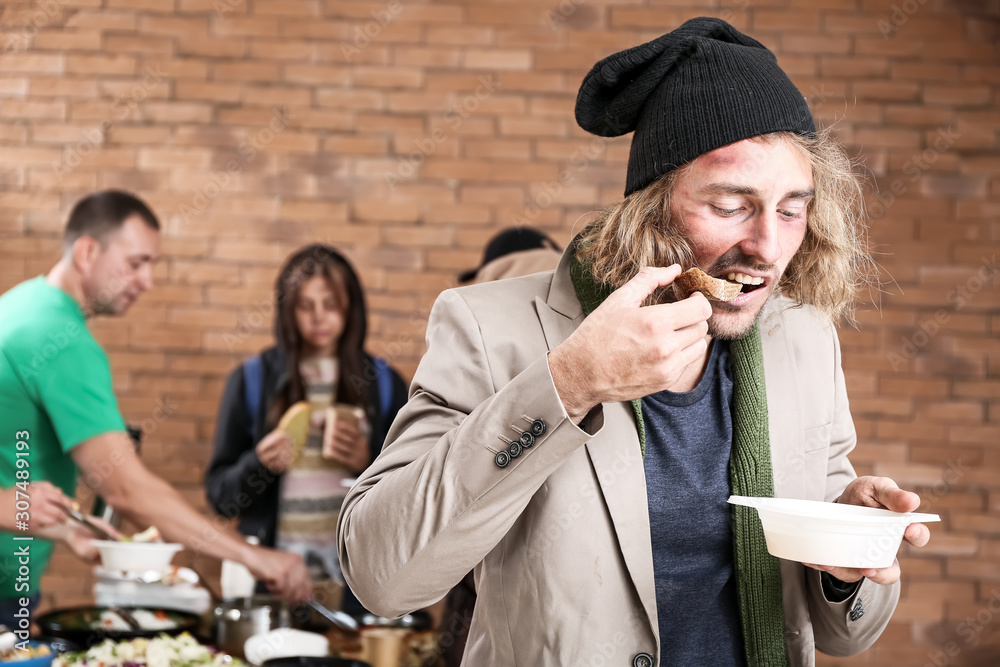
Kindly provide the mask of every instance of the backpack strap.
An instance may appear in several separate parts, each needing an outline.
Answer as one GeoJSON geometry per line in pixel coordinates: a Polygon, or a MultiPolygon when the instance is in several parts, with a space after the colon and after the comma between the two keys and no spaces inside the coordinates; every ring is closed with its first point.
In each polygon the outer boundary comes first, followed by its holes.
{"type": "Polygon", "coordinates": [[[254,355],[244,362],[243,367],[245,394],[245,402],[250,418],[250,428],[254,443],[259,440],[258,427],[258,420],[261,404],[262,380],[262,359],[260,355],[254,355]]]}
{"type": "Polygon", "coordinates": [[[378,357],[373,357],[377,375],[380,406],[380,416],[386,417],[391,409],[393,396],[393,376],[388,362],[378,357]]]}

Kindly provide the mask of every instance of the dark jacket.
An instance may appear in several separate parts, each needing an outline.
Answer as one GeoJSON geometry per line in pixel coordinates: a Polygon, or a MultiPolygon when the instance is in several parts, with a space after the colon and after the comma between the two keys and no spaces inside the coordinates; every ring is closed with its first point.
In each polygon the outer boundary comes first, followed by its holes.
{"type": "MultiPolygon", "coordinates": [[[[262,368],[260,409],[253,429],[245,395],[245,384],[242,364],[229,375],[223,394],[217,420],[213,455],[205,475],[206,494],[209,503],[217,513],[226,518],[238,518],[240,533],[258,537],[262,545],[273,547],[275,543],[280,475],[276,475],[263,466],[255,452],[255,446],[268,432],[265,426],[266,416],[272,400],[287,381],[285,354],[278,347],[272,347],[261,353],[262,368]],[[253,438],[254,429],[260,438],[253,438]]],[[[397,413],[407,400],[407,387],[397,372],[390,368],[393,385],[391,407],[387,414],[381,414],[378,381],[371,356],[366,355],[365,371],[371,369],[366,412],[373,431],[369,442],[372,460],[380,452],[388,430],[397,413]]]]}

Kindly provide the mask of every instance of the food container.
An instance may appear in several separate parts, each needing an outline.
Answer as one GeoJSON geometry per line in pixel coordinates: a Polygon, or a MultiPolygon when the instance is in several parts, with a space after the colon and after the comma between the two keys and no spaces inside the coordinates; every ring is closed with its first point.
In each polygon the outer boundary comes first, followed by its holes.
{"type": "Polygon", "coordinates": [[[906,527],[913,523],[940,521],[939,515],[895,512],[883,509],[808,500],[730,496],[729,503],[757,509],[762,524],[768,551],[773,556],[802,563],[860,569],[890,567],[893,563],[906,527]]]}
{"type": "Polygon", "coordinates": [[[14,657],[8,658],[3,656],[4,651],[0,651],[0,665],[15,667],[49,667],[53,662],[56,656],[56,649],[48,643],[34,640],[30,640],[26,644],[33,649],[38,649],[45,646],[49,651],[48,655],[37,656],[26,658],[20,657],[25,654],[19,648],[10,649],[14,657]]]}
{"type": "Polygon", "coordinates": [[[168,569],[175,554],[183,549],[183,545],[173,543],[112,541],[102,540],[92,541],[98,548],[101,554],[102,564],[106,570],[133,570],[146,571],[150,570],[163,571],[168,569]]]}
{"type": "Polygon", "coordinates": [[[289,628],[280,628],[271,631],[253,636],[246,640],[244,647],[244,654],[247,660],[253,664],[260,665],[271,659],[302,657],[327,657],[329,653],[329,640],[321,634],[289,628]]]}
{"type": "Polygon", "coordinates": [[[360,637],[362,647],[361,658],[369,662],[374,667],[399,667],[406,647],[406,640],[411,631],[407,628],[397,627],[384,627],[374,626],[361,629],[360,637]]]}

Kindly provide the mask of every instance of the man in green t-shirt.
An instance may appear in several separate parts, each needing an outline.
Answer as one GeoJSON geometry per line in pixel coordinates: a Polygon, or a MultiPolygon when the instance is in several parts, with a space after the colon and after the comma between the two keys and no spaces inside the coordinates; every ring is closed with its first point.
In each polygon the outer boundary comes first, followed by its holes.
{"type": "Polygon", "coordinates": [[[110,368],[105,353],[87,329],[86,320],[94,315],[121,316],[153,283],[153,266],[159,255],[160,237],[158,219],[142,201],[125,192],[107,191],[90,195],[76,204],[67,223],[63,256],[48,275],[27,280],[0,296],[0,624],[26,628],[25,619],[38,600],[38,583],[52,553],[51,538],[65,539],[81,557],[92,556],[78,530],[67,526],[58,511],[69,504],[80,472],[93,491],[141,526],[156,525],[164,538],[215,557],[240,561],[279,594],[291,599],[307,598],[312,590],[304,564],[299,556],[251,546],[233,532],[219,528],[188,505],[174,488],[148,470],[135,453],[113,395],[110,368]]]}

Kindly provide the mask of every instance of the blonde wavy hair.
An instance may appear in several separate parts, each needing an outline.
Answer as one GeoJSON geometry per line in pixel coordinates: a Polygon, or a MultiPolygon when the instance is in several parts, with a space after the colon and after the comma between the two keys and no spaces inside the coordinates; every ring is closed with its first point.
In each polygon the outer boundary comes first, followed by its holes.
{"type": "MultiPolygon", "coordinates": [[[[859,291],[874,280],[874,264],[868,252],[861,179],[855,172],[855,165],[826,128],[813,139],[789,132],[770,133],[753,139],[769,142],[785,139],[793,143],[812,164],[815,195],[807,208],[807,229],[802,244],[787,266],[778,286],[779,291],[798,305],[810,304],[835,321],[842,317],[853,322],[853,306],[859,291]]],[[[619,288],[645,266],[666,266],[677,263],[684,267],[693,266],[693,254],[687,240],[675,231],[671,221],[670,202],[675,183],[690,169],[690,163],[667,174],[606,210],[583,231],[577,246],[577,257],[590,268],[595,282],[619,288]]],[[[649,301],[659,300],[660,294],[654,294],[649,301]]]]}

